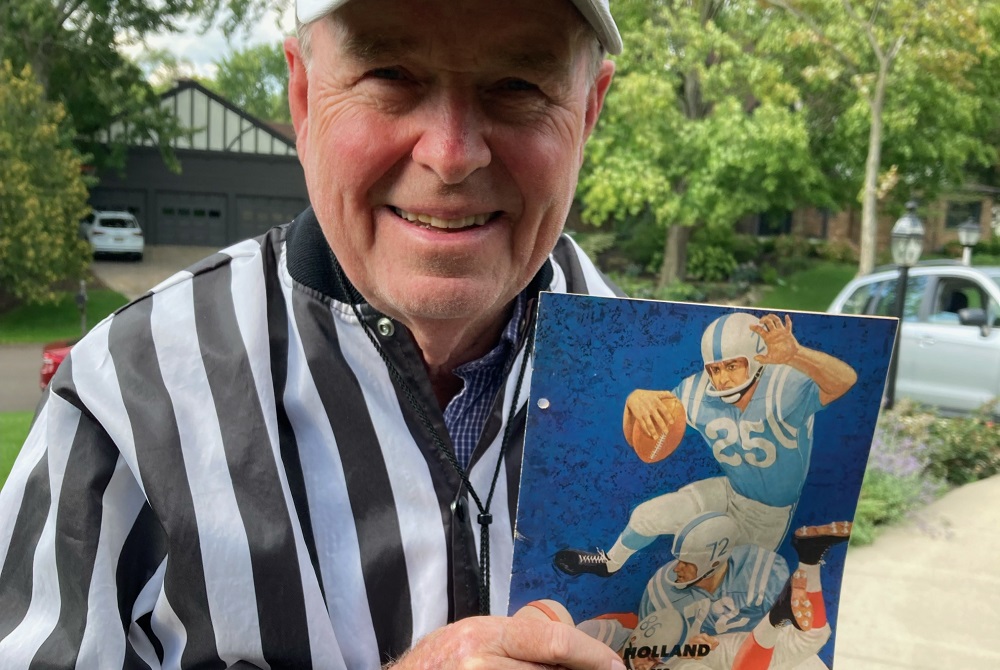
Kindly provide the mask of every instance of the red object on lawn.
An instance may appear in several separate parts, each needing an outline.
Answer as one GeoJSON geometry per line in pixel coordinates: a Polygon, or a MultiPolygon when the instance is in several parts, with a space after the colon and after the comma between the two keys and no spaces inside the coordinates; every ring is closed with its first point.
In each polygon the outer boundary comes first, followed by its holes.
{"type": "Polygon", "coordinates": [[[40,373],[40,387],[43,391],[48,385],[59,366],[66,357],[77,340],[62,340],[49,343],[44,345],[42,353],[42,363],[40,373]]]}

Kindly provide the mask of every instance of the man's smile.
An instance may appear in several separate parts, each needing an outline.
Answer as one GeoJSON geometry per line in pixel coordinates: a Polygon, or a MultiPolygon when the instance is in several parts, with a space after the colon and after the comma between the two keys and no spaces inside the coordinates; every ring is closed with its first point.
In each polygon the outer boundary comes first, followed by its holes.
{"type": "Polygon", "coordinates": [[[423,224],[427,227],[439,229],[461,229],[476,226],[482,226],[495,216],[499,216],[500,212],[478,214],[454,219],[446,219],[426,214],[409,212],[395,207],[389,207],[396,215],[410,222],[423,224]]]}

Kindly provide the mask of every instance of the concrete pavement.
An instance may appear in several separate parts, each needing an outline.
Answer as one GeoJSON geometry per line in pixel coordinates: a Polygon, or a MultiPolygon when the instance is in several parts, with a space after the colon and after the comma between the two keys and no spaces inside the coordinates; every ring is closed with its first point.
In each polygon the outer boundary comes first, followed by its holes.
{"type": "MultiPolygon", "coordinates": [[[[216,252],[216,247],[150,246],[145,249],[144,259],[139,262],[124,260],[95,260],[91,267],[93,274],[106,286],[133,300],[176,272],[216,252]]],[[[42,395],[38,385],[41,360],[42,343],[32,344],[0,345],[0,412],[33,411],[42,395]]]]}
{"type": "Polygon", "coordinates": [[[137,298],[149,289],[175,273],[216,252],[217,248],[211,247],[177,246],[159,245],[146,247],[143,260],[139,262],[124,260],[95,260],[91,267],[92,271],[107,287],[120,293],[131,299],[137,298]]]}
{"type": "Polygon", "coordinates": [[[851,548],[847,555],[838,622],[835,661],[835,670],[943,670],[997,670],[1000,666],[1000,475],[952,491],[920,512],[920,520],[886,529],[870,547],[851,548]]]}
{"type": "Polygon", "coordinates": [[[0,412],[27,411],[34,410],[41,396],[39,384],[42,344],[29,344],[0,345],[0,381],[0,412]]]}

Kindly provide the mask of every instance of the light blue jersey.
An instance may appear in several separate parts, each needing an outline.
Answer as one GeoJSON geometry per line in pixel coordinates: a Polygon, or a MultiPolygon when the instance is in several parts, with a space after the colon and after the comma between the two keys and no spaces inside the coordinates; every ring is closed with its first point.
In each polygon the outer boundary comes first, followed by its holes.
{"type": "Polygon", "coordinates": [[[824,407],[819,398],[819,388],[811,378],[787,365],[765,365],[752,397],[745,411],[705,392],[710,382],[708,374],[704,372],[687,377],[673,392],[685,407],[688,423],[702,435],[734,490],[742,496],[776,507],[788,506],[797,502],[808,472],[813,440],[812,430],[815,413],[824,407]]]}
{"type": "Polygon", "coordinates": [[[726,633],[751,631],[769,612],[789,576],[789,569],[784,559],[772,551],[753,545],[743,545],[734,549],[727,561],[728,568],[718,588],[712,593],[693,585],[685,588],[671,585],[679,579],[674,572],[675,561],[660,568],[649,581],[641,602],[639,615],[641,619],[658,610],[673,609],[682,615],[687,623],[689,636],[701,632],[716,636],[726,633]]]}

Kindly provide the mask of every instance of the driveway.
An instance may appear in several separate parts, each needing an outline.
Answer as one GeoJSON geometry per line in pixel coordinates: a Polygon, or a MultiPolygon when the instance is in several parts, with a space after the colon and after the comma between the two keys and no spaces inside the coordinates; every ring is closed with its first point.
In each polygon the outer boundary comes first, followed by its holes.
{"type": "Polygon", "coordinates": [[[143,261],[136,262],[128,260],[95,260],[91,267],[92,271],[107,287],[124,295],[130,299],[134,299],[173,274],[216,252],[217,247],[172,246],[146,246],[143,261]]]}
{"type": "MultiPolygon", "coordinates": [[[[217,251],[216,247],[160,246],[147,246],[143,260],[139,262],[120,260],[95,260],[91,267],[94,274],[107,287],[133,299],[178,271],[217,251]]],[[[41,360],[42,343],[32,344],[0,345],[0,403],[0,412],[33,411],[42,395],[38,385],[41,360]]]]}

